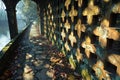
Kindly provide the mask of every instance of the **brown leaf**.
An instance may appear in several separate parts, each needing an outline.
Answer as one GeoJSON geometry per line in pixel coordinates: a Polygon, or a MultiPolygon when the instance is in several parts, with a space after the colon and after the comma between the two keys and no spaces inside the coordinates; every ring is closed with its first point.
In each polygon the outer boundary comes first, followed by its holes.
{"type": "Polygon", "coordinates": [[[80,54],[80,49],[78,47],[77,50],[76,54],[75,54],[78,62],[80,62],[82,59],[83,58],[81,52],[80,54]]]}
{"type": "Polygon", "coordinates": [[[93,70],[94,70],[96,75],[98,76],[99,80],[105,79],[110,80],[111,80],[109,74],[108,76],[108,72],[105,70],[104,69],[104,65],[102,61],[100,60],[98,60],[96,64],[93,66],[93,70]]]}
{"type": "Polygon", "coordinates": [[[85,49],[86,56],[89,58],[90,56],[90,51],[87,49],[85,49]]]}
{"type": "Polygon", "coordinates": [[[83,0],[78,0],[78,6],[81,7],[83,2],[83,0]]]}
{"type": "Polygon", "coordinates": [[[117,68],[117,70],[116,71],[119,76],[120,76],[120,55],[114,54],[112,54],[108,56],[108,58],[109,62],[116,66],[117,68]]]}
{"type": "Polygon", "coordinates": [[[51,62],[55,63],[61,60],[60,59],[60,58],[51,57],[50,60],[51,62]]]}
{"type": "Polygon", "coordinates": [[[116,40],[120,40],[120,34],[117,30],[110,28],[107,30],[109,31],[108,38],[111,39],[116,40]]]}
{"type": "Polygon", "coordinates": [[[68,80],[75,80],[75,76],[71,74],[69,75],[68,76],[68,80]]]}
{"type": "Polygon", "coordinates": [[[81,24],[81,19],[78,19],[77,24],[75,26],[75,30],[77,30],[77,34],[80,39],[81,36],[81,32],[85,32],[86,27],[85,26],[84,24],[81,24]]]}
{"type": "Polygon", "coordinates": [[[70,48],[67,41],[65,44],[65,47],[68,52],[69,50],[70,52],[70,48]]]}
{"type": "Polygon", "coordinates": [[[85,48],[85,52],[88,58],[90,57],[90,52],[93,53],[97,52],[96,51],[96,49],[92,43],[91,45],[91,41],[90,37],[86,37],[85,41],[82,43],[82,47],[85,48]]]}
{"type": "Polygon", "coordinates": [[[107,39],[105,38],[99,37],[99,41],[101,45],[103,48],[106,47],[107,43],[107,39]]]}
{"type": "Polygon", "coordinates": [[[93,32],[96,36],[100,36],[101,34],[99,30],[99,27],[96,27],[93,32]]]}
{"type": "Polygon", "coordinates": [[[104,28],[108,28],[109,26],[109,21],[107,19],[103,19],[101,22],[101,27],[104,28]]]}
{"type": "Polygon", "coordinates": [[[71,2],[71,0],[66,0],[64,6],[65,4],[65,6],[68,11],[69,7],[69,6],[71,2]]]}
{"type": "Polygon", "coordinates": [[[100,10],[99,7],[94,5],[94,0],[90,0],[88,4],[88,5],[87,9],[86,7],[82,14],[84,15],[82,16],[87,16],[87,23],[90,24],[92,23],[93,15],[98,15],[100,10]]]}
{"type": "Polygon", "coordinates": [[[64,21],[64,19],[66,15],[65,14],[64,10],[63,9],[61,15],[62,19],[63,23],[64,21]]]}
{"type": "Polygon", "coordinates": [[[61,35],[62,37],[63,42],[65,40],[63,39],[67,36],[66,35],[64,31],[64,29],[62,29],[61,35]]]}
{"type": "Polygon", "coordinates": [[[74,35],[73,36],[73,32],[71,32],[70,36],[69,34],[69,39],[71,43],[72,48],[74,44],[74,43],[78,42],[77,41],[74,35]]]}
{"type": "Polygon", "coordinates": [[[69,11],[69,15],[71,18],[72,23],[74,21],[74,17],[77,16],[78,13],[76,9],[75,10],[73,5],[70,12],[69,11]]]}
{"type": "Polygon", "coordinates": [[[66,29],[67,33],[69,28],[70,30],[70,23],[68,21],[67,19],[64,25],[66,29]]]}
{"type": "Polygon", "coordinates": [[[112,11],[115,13],[120,13],[120,2],[118,3],[117,4],[113,6],[112,11]]]}

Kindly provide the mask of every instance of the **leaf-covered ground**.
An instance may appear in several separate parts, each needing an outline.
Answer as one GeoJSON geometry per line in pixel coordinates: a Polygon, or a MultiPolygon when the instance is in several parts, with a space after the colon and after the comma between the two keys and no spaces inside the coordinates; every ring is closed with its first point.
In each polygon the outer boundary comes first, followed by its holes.
{"type": "Polygon", "coordinates": [[[17,48],[18,53],[15,57],[13,62],[10,64],[9,69],[7,69],[4,73],[4,75],[0,77],[0,80],[81,80],[81,76],[77,74],[74,70],[72,70],[68,61],[62,53],[58,51],[56,47],[52,45],[51,44],[47,39],[42,36],[41,37],[37,37],[31,38],[29,43],[27,43],[23,41],[23,43],[20,43],[20,45],[18,49],[17,48]]]}

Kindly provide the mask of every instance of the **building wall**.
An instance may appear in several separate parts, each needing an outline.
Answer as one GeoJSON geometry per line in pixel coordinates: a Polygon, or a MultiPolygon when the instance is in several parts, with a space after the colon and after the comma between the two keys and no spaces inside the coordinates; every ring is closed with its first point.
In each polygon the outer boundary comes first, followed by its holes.
{"type": "Polygon", "coordinates": [[[48,3],[48,4],[44,6],[43,13],[41,13],[41,24],[44,24],[44,35],[51,41],[53,45],[56,45],[61,52],[66,55],[71,65],[71,68],[75,70],[82,75],[85,79],[86,80],[101,79],[99,80],[105,79],[112,80],[116,79],[119,74],[120,77],[120,67],[119,69],[120,63],[119,61],[120,57],[120,1],[118,0],[114,1],[110,0],[57,0],[49,2],[48,3]]]}

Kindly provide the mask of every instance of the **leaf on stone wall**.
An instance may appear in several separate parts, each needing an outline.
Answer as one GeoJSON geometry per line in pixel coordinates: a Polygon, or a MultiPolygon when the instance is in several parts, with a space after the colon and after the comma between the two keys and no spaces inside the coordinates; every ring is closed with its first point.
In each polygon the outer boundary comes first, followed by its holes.
{"type": "Polygon", "coordinates": [[[63,42],[65,40],[63,39],[67,36],[66,35],[64,31],[64,29],[62,29],[61,35],[62,37],[63,42]]]}
{"type": "Polygon", "coordinates": [[[117,30],[110,28],[108,28],[108,33],[109,31],[108,38],[111,39],[116,40],[120,40],[120,34],[117,30]]]}
{"type": "Polygon", "coordinates": [[[71,21],[74,22],[74,17],[77,16],[78,13],[76,9],[75,10],[73,5],[70,12],[69,13],[70,18],[71,16],[71,21]]]}
{"type": "Polygon", "coordinates": [[[49,11],[47,9],[47,15],[49,15],[49,11]]]}
{"type": "Polygon", "coordinates": [[[65,45],[65,49],[68,51],[70,51],[70,48],[67,41],[66,41],[65,45]]]}
{"type": "Polygon", "coordinates": [[[71,0],[66,0],[64,6],[65,4],[65,6],[68,11],[69,7],[70,3],[71,5],[71,0]]]}
{"type": "Polygon", "coordinates": [[[102,47],[103,48],[107,46],[107,38],[99,37],[99,41],[102,47]]]}
{"type": "Polygon", "coordinates": [[[51,17],[51,18],[53,22],[54,17],[53,14],[51,17]]]}
{"type": "Polygon", "coordinates": [[[90,57],[90,52],[93,53],[97,52],[96,51],[96,49],[94,45],[90,43],[92,42],[91,41],[90,37],[86,37],[85,41],[83,42],[81,43],[83,44],[81,44],[84,49],[85,47],[85,52],[88,58],[90,57]]]}
{"type": "Polygon", "coordinates": [[[113,12],[116,13],[120,13],[120,2],[116,4],[115,4],[112,9],[113,12]]]}
{"type": "Polygon", "coordinates": [[[53,26],[55,30],[56,27],[56,23],[54,21],[53,26]]]}
{"type": "Polygon", "coordinates": [[[75,30],[77,30],[77,34],[80,39],[81,36],[81,32],[85,32],[86,28],[84,24],[81,24],[81,19],[78,19],[77,24],[75,26],[75,30]]]}
{"type": "Polygon", "coordinates": [[[68,19],[66,19],[66,21],[64,25],[64,28],[65,26],[67,33],[70,28],[70,22],[69,24],[68,19]]]}
{"type": "Polygon", "coordinates": [[[56,42],[57,38],[56,40],[56,35],[54,33],[54,39],[56,42]]]}
{"type": "Polygon", "coordinates": [[[62,23],[60,23],[60,27],[62,27],[62,23]]]}
{"type": "Polygon", "coordinates": [[[52,8],[50,8],[50,14],[52,14],[52,8]]]}
{"type": "Polygon", "coordinates": [[[64,19],[66,15],[64,10],[62,10],[61,16],[62,18],[63,23],[64,21],[64,19]]]}
{"type": "Polygon", "coordinates": [[[77,42],[77,41],[72,31],[70,35],[69,34],[69,39],[72,47],[75,45],[73,44],[77,42]]]}
{"type": "Polygon", "coordinates": [[[50,23],[49,25],[52,26],[53,22],[50,20],[49,24],[50,23]]]}
{"type": "Polygon", "coordinates": [[[51,8],[51,4],[49,3],[48,5],[48,9],[50,9],[51,8]]]}
{"type": "Polygon", "coordinates": [[[117,67],[117,70],[116,71],[119,76],[120,76],[120,55],[116,54],[112,54],[108,56],[108,58],[109,62],[117,67]]]}
{"type": "Polygon", "coordinates": [[[81,73],[82,77],[86,80],[92,80],[92,79],[88,71],[88,69],[82,69],[81,73]]]}
{"type": "Polygon", "coordinates": [[[107,71],[105,70],[104,69],[104,65],[102,61],[100,60],[98,60],[96,64],[93,66],[93,71],[94,69],[95,73],[99,79],[100,80],[106,79],[107,80],[111,80],[109,75],[107,71]]]}
{"type": "Polygon", "coordinates": [[[111,0],[102,0],[105,2],[109,2],[111,0]]]}
{"type": "Polygon", "coordinates": [[[78,1],[78,7],[81,7],[82,5],[83,0],[76,0],[74,1],[78,1]]]}
{"type": "Polygon", "coordinates": [[[70,55],[69,59],[69,63],[70,63],[72,69],[75,69],[76,68],[76,64],[73,58],[73,55],[70,55]]]}
{"type": "Polygon", "coordinates": [[[48,15],[48,20],[50,20],[50,15],[48,15]]]}
{"type": "Polygon", "coordinates": [[[101,23],[101,25],[97,27],[96,28],[93,32],[96,36],[99,36],[99,41],[101,45],[103,48],[106,47],[107,43],[107,38],[115,40],[120,40],[120,33],[114,28],[109,27],[109,21],[106,19],[104,19],[101,23]]]}
{"type": "Polygon", "coordinates": [[[80,62],[81,61],[83,57],[81,53],[80,54],[80,50],[81,49],[77,48],[77,51],[75,55],[76,57],[78,62],[80,62]]]}
{"type": "Polygon", "coordinates": [[[83,11],[83,16],[87,16],[87,23],[90,24],[91,24],[93,19],[93,15],[98,15],[100,11],[99,7],[94,5],[94,0],[89,0],[88,7],[84,9],[86,10],[83,11]]]}

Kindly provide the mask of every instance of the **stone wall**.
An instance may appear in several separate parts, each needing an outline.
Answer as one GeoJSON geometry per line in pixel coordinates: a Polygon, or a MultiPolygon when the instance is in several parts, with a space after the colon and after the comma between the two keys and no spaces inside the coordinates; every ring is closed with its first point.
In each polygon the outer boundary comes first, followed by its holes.
{"type": "Polygon", "coordinates": [[[99,80],[105,79],[109,80],[111,79],[113,80],[119,78],[120,74],[120,61],[119,63],[120,55],[120,1],[118,0],[51,0],[51,2],[49,1],[48,0],[47,5],[44,6],[43,13],[41,13],[41,24],[44,24],[44,35],[51,41],[53,45],[56,45],[61,52],[65,54],[69,61],[71,65],[71,68],[75,70],[82,75],[85,79],[86,80],[101,79],[99,80]]]}

